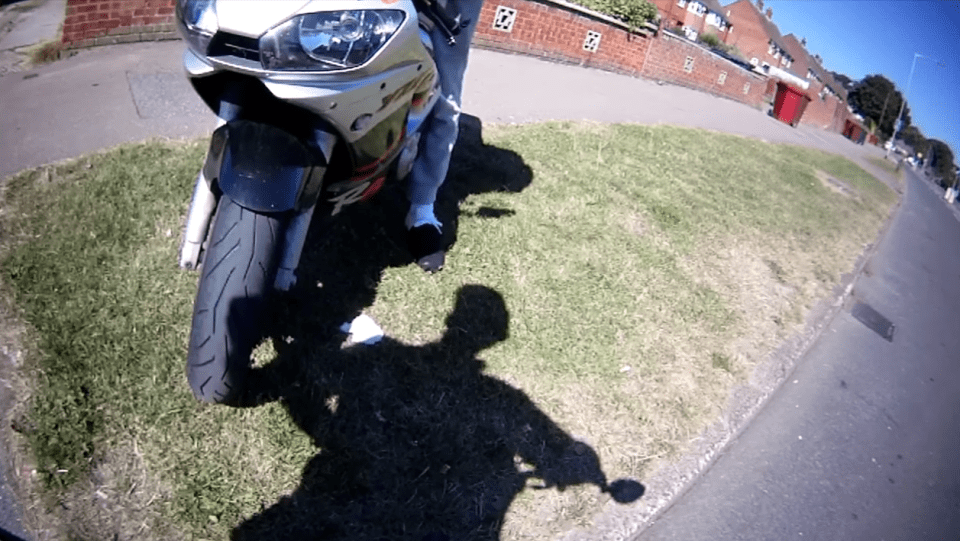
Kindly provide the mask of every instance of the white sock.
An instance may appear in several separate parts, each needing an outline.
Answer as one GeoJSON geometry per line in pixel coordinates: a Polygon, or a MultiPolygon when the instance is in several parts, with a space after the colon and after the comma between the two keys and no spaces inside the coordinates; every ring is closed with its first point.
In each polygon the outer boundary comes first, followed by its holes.
{"type": "Polygon", "coordinates": [[[411,205],[405,220],[405,225],[408,230],[419,226],[429,224],[441,229],[441,223],[436,217],[434,213],[434,204],[411,204],[411,205]]]}

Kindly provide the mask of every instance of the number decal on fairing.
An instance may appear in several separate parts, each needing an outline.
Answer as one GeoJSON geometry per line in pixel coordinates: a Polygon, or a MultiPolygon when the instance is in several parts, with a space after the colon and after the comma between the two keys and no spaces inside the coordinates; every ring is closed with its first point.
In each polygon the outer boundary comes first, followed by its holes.
{"type": "Polygon", "coordinates": [[[371,185],[372,181],[366,181],[355,186],[334,198],[328,201],[335,204],[331,216],[337,215],[342,209],[342,207],[356,203],[362,200],[366,189],[371,185]]]}

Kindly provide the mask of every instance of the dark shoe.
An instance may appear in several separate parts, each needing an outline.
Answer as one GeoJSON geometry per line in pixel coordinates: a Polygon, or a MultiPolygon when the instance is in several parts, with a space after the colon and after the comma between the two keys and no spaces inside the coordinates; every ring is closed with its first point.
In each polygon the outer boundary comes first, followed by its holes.
{"type": "Polygon", "coordinates": [[[445,260],[445,252],[442,247],[442,235],[439,228],[430,224],[426,224],[409,229],[407,235],[409,249],[420,268],[429,273],[439,272],[443,268],[445,260]]]}

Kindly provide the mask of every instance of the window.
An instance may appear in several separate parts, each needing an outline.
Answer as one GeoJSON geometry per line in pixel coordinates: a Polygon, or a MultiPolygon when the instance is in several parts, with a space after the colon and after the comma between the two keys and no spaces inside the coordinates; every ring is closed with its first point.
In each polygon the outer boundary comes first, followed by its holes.
{"type": "Polygon", "coordinates": [[[687,1],[688,0],[678,0],[676,4],[680,7],[686,7],[687,1]]]}
{"type": "Polygon", "coordinates": [[[706,12],[706,7],[702,4],[695,1],[690,1],[687,7],[688,11],[693,13],[699,17],[702,17],[706,12]]]}
{"type": "Polygon", "coordinates": [[[511,32],[516,19],[517,11],[514,9],[502,6],[498,6],[495,15],[493,25],[494,29],[505,32],[511,32]]]}
{"type": "Polygon", "coordinates": [[[720,28],[721,26],[721,20],[715,13],[711,12],[707,15],[706,24],[714,26],[720,28]]]}
{"type": "Polygon", "coordinates": [[[775,48],[773,43],[771,40],[768,45],[768,54],[773,55],[775,50],[775,48]]]}
{"type": "Polygon", "coordinates": [[[743,87],[743,94],[745,95],[749,93],[750,89],[750,83],[745,83],[743,87]]]}
{"type": "Polygon", "coordinates": [[[718,78],[717,84],[722,85],[724,85],[727,76],[727,72],[723,71],[721,71],[718,78]]]}
{"type": "Polygon", "coordinates": [[[590,52],[597,52],[601,38],[601,34],[597,32],[593,31],[588,31],[584,42],[583,49],[590,52]]]}

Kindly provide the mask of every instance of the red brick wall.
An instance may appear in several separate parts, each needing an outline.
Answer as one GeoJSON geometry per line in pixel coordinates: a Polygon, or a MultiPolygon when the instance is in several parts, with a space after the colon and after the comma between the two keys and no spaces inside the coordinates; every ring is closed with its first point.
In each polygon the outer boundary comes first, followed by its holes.
{"type": "Polygon", "coordinates": [[[652,38],[644,35],[627,33],[623,28],[575,9],[566,9],[562,6],[525,0],[498,0],[486,2],[483,7],[474,40],[475,45],[490,49],[527,54],[563,62],[635,75],[640,73],[652,38]],[[516,10],[517,14],[511,31],[507,32],[494,28],[495,13],[500,6],[516,10]],[[601,34],[599,46],[596,52],[587,51],[583,47],[589,30],[601,34]]]}
{"type": "Polygon", "coordinates": [[[641,75],[651,79],[660,80],[730,98],[757,107],[763,102],[767,82],[766,78],[748,71],[682,38],[663,32],[652,44],[645,68],[641,75]],[[684,70],[685,62],[688,57],[693,59],[692,71],[688,73],[684,70]],[[725,80],[721,85],[719,81],[722,72],[726,73],[725,80]]]}
{"type": "Polygon", "coordinates": [[[801,120],[803,124],[810,125],[822,129],[832,131],[841,131],[843,124],[842,120],[838,120],[837,116],[838,108],[846,113],[846,107],[835,97],[825,93],[823,100],[818,96],[823,86],[813,81],[810,88],[806,93],[810,96],[811,100],[807,107],[801,120]]]}
{"type": "Polygon", "coordinates": [[[754,106],[761,104],[766,79],[750,72],[684,39],[662,32],[657,36],[628,35],[620,26],[583,12],[550,3],[531,0],[504,0],[485,2],[474,41],[477,45],[498,50],[528,54],[581,65],[595,67],[667,82],[723,96],[754,106]],[[508,32],[494,29],[495,13],[500,6],[516,10],[516,17],[512,30],[508,32]],[[583,45],[588,31],[598,32],[602,35],[598,51],[593,53],[584,50],[583,45]],[[683,70],[687,56],[693,58],[693,69],[689,73],[683,70]],[[725,81],[719,84],[720,72],[726,72],[725,81]],[[744,85],[749,85],[745,94],[744,85]]]}
{"type": "MultiPolygon", "coordinates": [[[[484,4],[474,40],[475,46],[542,57],[558,61],[650,78],[709,92],[756,106],[762,101],[765,79],[681,38],[664,33],[658,36],[628,33],[622,25],[605,16],[548,0],[494,0],[484,4]],[[510,32],[494,29],[495,15],[499,6],[516,10],[515,22],[510,32]],[[583,48],[590,31],[600,34],[599,46],[594,53],[583,48]],[[687,57],[693,58],[693,70],[688,73],[683,69],[687,57]],[[724,83],[719,82],[721,71],[726,73],[724,83]]],[[[119,43],[176,36],[173,26],[174,0],[68,0],[67,14],[64,26],[63,43],[75,47],[119,43]]]]}
{"type": "Polygon", "coordinates": [[[834,114],[833,122],[829,130],[838,133],[842,133],[846,119],[853,116],[848,109],[845,101],[841,97],[838,100],[838,105],[834,114]]]}
{"type": "Polygon", "coordinates": [[[68,46],[81,47],[177,37],[173,24],[175,0],[68,0],[62,35],[62,43],[68,46]]]}

